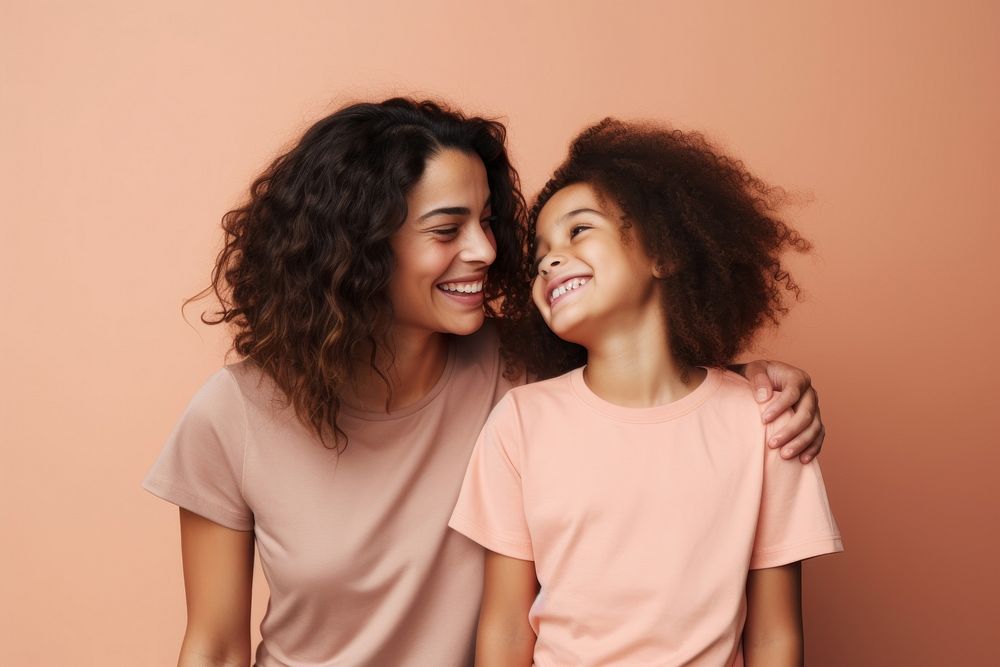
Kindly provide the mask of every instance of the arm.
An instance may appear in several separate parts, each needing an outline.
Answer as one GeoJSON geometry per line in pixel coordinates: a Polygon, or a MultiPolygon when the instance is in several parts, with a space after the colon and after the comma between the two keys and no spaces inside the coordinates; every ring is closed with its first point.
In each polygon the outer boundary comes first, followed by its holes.
{"type": "Polygon", "coordinates": [[[177,667],[248,667],[251,659],[250,634],[250,613],[254,555],[253,532],[227,528],[182,508],[180,514],[182,553],[187,609],[187,624],[177,667]]]}
{"type": "Polygon", "coordinates": [[[750,571],[747,584],[747,617],[743,634],[744,661],[748,667],[763,665],[769,667],[800,667],[804,663],[801,605],[801,572],[800,561],[786,565],[750,571]]]}
{"type": "Polygon", "coordinates": [[[534,646],[537,637],[528,622],[528,613],[539,588],[533,562],[509,557],[487,550],[484,577],[484,592],[477,634],[476,656],[475,667],[512,667],[532,665],[534,646]]]}
{"type": "Polygon", "coordinates": [[[787,460],[797,455],[802,463],[808,463],[820,453],[825,436],[825,430],[820,417],[818,396],[807,372],[781,362],[757,360],[744,365],[736,365],[729,367],[751,381],[758,404],[770,400],[773,390],[782,391],[781,395],[763,415],[763,423],[769,423],[790,408],[795,415],[767,444],[772,448],[783,447],[781,456],[787,460]]]}

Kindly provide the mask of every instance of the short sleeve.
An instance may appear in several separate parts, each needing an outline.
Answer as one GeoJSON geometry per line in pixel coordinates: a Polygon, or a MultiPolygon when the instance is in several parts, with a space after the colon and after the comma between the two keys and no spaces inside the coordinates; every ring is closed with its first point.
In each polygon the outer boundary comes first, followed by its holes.
{"type": "MultiPolygon", "coordinates": [[[[820,555],[842,551],[843,547],[839,530],[831,511],[818,459],[804,465],[796,459],[788,460],[780,458],[780,448],[773,449],[762,443],[765,459],[764,464],[762,497],[750,569],[761,569],[780,566],[820,555]]],[[[788,421],[792,413],[786,413],[766,427],[764,443],[788,421]]]]}
{"type": "Polygon", "coordinates": [[[245,416],[242,395],[235,379],[227,369],[222,369],[210,378],[194,396],[164,445],[158,458],[143,481],[142,486],[154,495],[222,525],[237,530],[252,530],[253,514],[244,499],[242,485],[245,444],[245,416]]]}
{"type": "Polygon", "coordinates": [[[520,427],[515,403],[508,393],[495,407],[476,442],[457,503],[449,523],[452,528],[492,551],[523,560],[533,560],[533,551],[524,511],[522,491],[520,427]]]}

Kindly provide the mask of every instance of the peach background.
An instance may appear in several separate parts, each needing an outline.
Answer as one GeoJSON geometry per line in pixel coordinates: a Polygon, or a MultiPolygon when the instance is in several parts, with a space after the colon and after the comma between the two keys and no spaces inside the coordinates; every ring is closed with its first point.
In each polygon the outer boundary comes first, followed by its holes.
{"type": "MultiPolygon", "coordinates": [[[[226,345],[220,331],[186,325],[178,312],[182,298],[204,286],[219,238],[218,221],[264,164],[313,121],[345,101],[403,92],[444,97],[469,110],[505,116],[528,193],[538,186],[577,129],[607,114],[663,118],[712,133],[767,178],[813,198],[789,216],[819,246],[815,257],[794,264],[809,295],[761,352],[808,368],[819,387],[829,433],[823,465],[849,551],[805,566],[808,653],[811,665],[988,664],[995,653],[998,507],[997,304],[998,199],[1000,7],[989,2],[465,2],[195,2],[105,2],[4,2],[0,8],[0,125],[2,376],[0,645],[10,665],[166,665],[174,662],[185,622],[175,509],[141,491],[138,483],[192,392],[220,364],[226,345]]],[[[267,594],[261,586],[254,613],[259,620],[267,594]]]]}

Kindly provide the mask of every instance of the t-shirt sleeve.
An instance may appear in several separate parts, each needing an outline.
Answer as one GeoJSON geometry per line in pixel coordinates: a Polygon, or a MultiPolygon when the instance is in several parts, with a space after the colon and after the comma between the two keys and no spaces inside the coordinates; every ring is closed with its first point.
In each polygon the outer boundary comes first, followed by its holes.
{"type": "Polygon", "coordinates": [[[244,498],[242,485],[245,444],[245,415],[242,394],[230,370],[222,369],[210,378],[194,396],[164,445],[158,458],[143,480],[142,486],[154,495],[222,525],[237,530],[252,530],[254,521],[253,515],[244,498]]]}
{"type": "Polygon", "coordinates": [[[496,406],[487,421],[475,445],[458,500],[449,523],[452,528],[492,551],[523,560],[533,560],[533,551],[524,511],[522,491],[520,426],[514,401],[508,394],[496,406]]]}
{"type": "MultiPolygon", "coordinates": [[[[761,569],[780,566],[824,554],[843,551],[840,533],[830,508],[818,459],[804,465],[796,459],[787,460],[780,458],[780,449],[772,449],[763,444],[764,456],[763,485],[761,503],[750,569],[761,569]]],[[[786,413],[766,426],[764,443],[788,421],[792,413],[786,413]]]]}

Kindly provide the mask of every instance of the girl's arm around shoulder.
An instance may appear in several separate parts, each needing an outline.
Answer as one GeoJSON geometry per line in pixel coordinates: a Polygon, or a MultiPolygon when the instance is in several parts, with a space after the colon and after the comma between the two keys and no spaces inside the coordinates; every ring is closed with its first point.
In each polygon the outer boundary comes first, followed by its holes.
{"type": "Polygon", "coordinates": [[[250,619],[254,551],[253,532],[230,529],[182,508],[180,514],[182,553],[187,611],[187,624],[177,667],[247,667],[251,662],[250,619]]]}
{"type": "Polygon", "coordinates": [[[523,560],[487,551],[485,565],[483,598],[477,634],[475,667],[528,667],[532,664],[536,636],[528,621],[528,613],[538,591],[538,585],[533,561],[523,560]]]}
{"type": "Polygon", "coordinates": [[[749,571],[747,583],[747,616],[743,634],[744,661],[747,667],[799,667],[804,663],[801,603],[801,569],[799,561],[789,564],[771,568],[749,571]]]}

